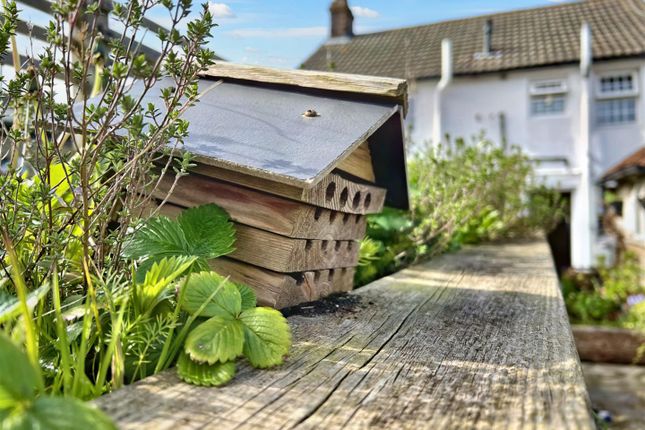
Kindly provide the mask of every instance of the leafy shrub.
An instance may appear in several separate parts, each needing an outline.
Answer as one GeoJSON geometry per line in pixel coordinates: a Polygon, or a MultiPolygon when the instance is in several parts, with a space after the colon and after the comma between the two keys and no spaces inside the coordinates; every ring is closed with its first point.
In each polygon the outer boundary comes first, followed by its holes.
{"type": "Polygon", "coordinates": [[[411,213],[386,209],[382,214],[371,216],[368,221],[367,240],[361,247],[361,257],[356,279],[356,284],[361,285],[420,259],[458,248],[462,245],[506,238],[529,236],[554,227],[563,215],[563,203],[557,192],[535,184],[532,162],[517,148],[504,149],[481,137],[473,144],[467,144],[462,138],[446,145],[413,147],[408,160],[408,169],[411,204],[411,213]]]}
{"type": "Polygon", "coordinates": [[[630,299],[645,294],[645,289],[642,285],[640,279],[642,272],[638,258],[634,253],[626,252],[618,265],[614,266],[609,266],[601,259],[596,270],[591,273],[581,273],[571,270],[564,274],[562,280],[563,294],[571,320],[580,323],[589,323],[629,325],[638,322],[638,305],[633,306],[629,303],[630,299]]]}

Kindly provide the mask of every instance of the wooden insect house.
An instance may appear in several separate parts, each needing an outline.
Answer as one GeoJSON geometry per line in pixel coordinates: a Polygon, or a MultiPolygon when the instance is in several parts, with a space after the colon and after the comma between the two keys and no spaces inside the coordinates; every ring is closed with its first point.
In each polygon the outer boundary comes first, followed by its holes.
{"type": "MultiPolygon", "coordinates": [[[[401,80],[305,71],[286,71],[219,63],[203,75],[200,83],[201,99],[183,115],[191,123],[184,148],[195,156],[196,167],[178,181],[162,210],[168,214],[206,203],[215,203],[226,210],[236,225],[235,251],[226,257],[214,260],[211,265],[217,272],[255,288],[260,304],[281,308],[317,299],[327,295],[352,289],[360,242],[366,232],[366,215],[380,212],[384,205],[407,209],[408,201],[402,121],[406,104],[406,83],[401,80]]],[[[166,198],[174,178],[165,178],[158,197],[166,198]]]]}

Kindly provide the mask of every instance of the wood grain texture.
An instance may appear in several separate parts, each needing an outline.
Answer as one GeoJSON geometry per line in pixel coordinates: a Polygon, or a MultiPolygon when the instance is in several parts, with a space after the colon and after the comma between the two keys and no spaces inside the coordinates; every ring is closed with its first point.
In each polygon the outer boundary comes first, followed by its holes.
{"type": "Polygon", "coordinates": [[[355,268],[348,268],[314,271],[290,274],[279,273],[226,258],[219,258],[210,262],[211,267],[220,274],[230,276],[231,280],[247,285],[253,288],[256,293],[259,305],[268,306],[279,309],[294,306],[306,302],[317,300],[335,293],[346,292],[352,290],[355,268]]]}
{"type": "Polygon", "coordinates": [[[368,142],[364,142],[353,151],[349,156],[344,159],[337,165],[337,169],[367,181],[374,183],[376,180],[373,167],[371,154],[368,142]]]}
{"type": "Polygon", "coordinates": [[[201,73],[202,77],[228,78],[272,84],[287,85],[322,90],[328,90],[371,95],[389,99],[405,107],[407,103],[407,81],[400,79],[350,74],[314,71],[296,70],[287,70],[238,64],[223,62],[218,62],[207,70],[201,73]]]}
{"type": "Polygon", "coordinates": [[[235,249],[228,257],[277,272],[288,273],[356,266],[358,262],[359,242],[351,240],[337,240],[295,239],[240,224],[235,224],[236,236],[235,249]]]}
{"type": "Polygon", "coordinates": [[[194,387],[180,382],[172,370],[142,381],[95,401],[124,429],[184,429],[207,428],[265,429],[288,428],[331,429],[594,429],[580,366],[547,244],[540,241],[470,248],[403,271],[350,293],[359,303],[331,313],[294,315],[289,318],[295,343],[285,365],[269,371],[259,371],[242,364],[236,377],[228,386],[218,389],[194,387]]]}
{"type": "Polygon", "coordinates": [[[222,180],[265,192],[303,202],[328,209],[346,213],[359,214],[368,214],[379,213],[384,206],[386,190],[372,185],[358,183],[342,177],[336,173],[329,174],[311,188],[307,189],[300,188],[290,185],[279,183],[238,172],[219,168],[200,163],[191,171],[201,175],[222,180]]]}
{"type": "MultiPolygon", "coordinates": [[[[168,202],[184,207],[191,207],[209,203],[214,203],[225,209],[235,222],[251,226],[292,238],[337,240],[360,239],[364,236],[366,228],[365,216],[345,214],[317,207],[234,184],[192,173],[179,179],[172,193],[168,198],[168,202]]],[[[155,193],[156,198],[162,199],[166,197],[174,181],[174,177],[164,177],[155,193]]]]}

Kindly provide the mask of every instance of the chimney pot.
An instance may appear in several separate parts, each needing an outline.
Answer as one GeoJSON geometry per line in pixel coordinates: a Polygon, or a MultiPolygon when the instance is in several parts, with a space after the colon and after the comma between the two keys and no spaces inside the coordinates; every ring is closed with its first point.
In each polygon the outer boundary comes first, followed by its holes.
{"type": "Polygon", "coordinates": [[[350,38],[354,35],[353,30],[353,15],[348,5],[347,0],[334,0],[330,6],[331,20],[331,38],[347,37],[350,38]]]}

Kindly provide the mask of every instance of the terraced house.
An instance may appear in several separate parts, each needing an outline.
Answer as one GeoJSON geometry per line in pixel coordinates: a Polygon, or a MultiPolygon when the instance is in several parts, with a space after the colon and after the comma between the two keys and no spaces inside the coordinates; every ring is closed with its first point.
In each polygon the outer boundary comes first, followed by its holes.
{"type": "Polygon", "coordinates": [[[412,140],[438,142],[446,136],[469,137],[484,132],[488,138],[505,145],[520,145],[536,162],[540,179],[561,191],[571,199],[570,228],[563,238],[573,266],[579,269],[590,268],[603,248],[598,238],[598,218],[602,208],[600,197],[600,177],[607,169],[645,144],[645,0],[589,0],[364,34],[354,34],[352,13],[346,0],[334,0],[331,5],[331,37],[302,64],[307,69],[406,78],[410,85],[410,110],[407,119],[412,140]]]}

